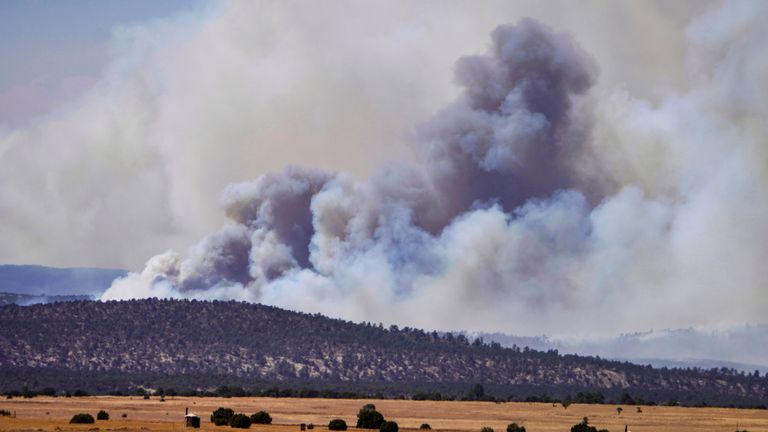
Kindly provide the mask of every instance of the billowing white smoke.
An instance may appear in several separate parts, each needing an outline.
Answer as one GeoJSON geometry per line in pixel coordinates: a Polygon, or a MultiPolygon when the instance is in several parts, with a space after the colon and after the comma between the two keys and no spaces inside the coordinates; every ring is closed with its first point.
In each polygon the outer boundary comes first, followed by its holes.
{"type": "Polygon", "coordinates": [[[416,162],[387,165],[368,181],[357,182],[348,174],[293,167],[226,188],[222,201],[230,223],[206,238],[183,257],[172,251],[152,258],[143,272],[115,282],[102,298],[164,297],[241,299],[360,320],[440,328],[498,330],[520,334],[610,334],[637,329],[763,321],[767,307],[768,253],[768,122],[768,45],[763,42],[762,20],[768,17],[764,5],[736,1],[706,14],[688,28],[688,89],[653,102],[637,99],[624,90],[590,90],[598,75],[596,62],[570,38],[529,19],[494,29],[488,54],[460,59],[455,72],[464,93],[413,134],[416,162]]]}

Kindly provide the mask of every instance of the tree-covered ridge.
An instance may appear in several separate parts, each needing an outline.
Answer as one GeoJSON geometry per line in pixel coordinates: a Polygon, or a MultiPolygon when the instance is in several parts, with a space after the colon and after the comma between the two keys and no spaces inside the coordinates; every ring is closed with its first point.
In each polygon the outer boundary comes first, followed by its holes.
{"type": "Polygon", "coordinates": [[[420,389],[432,382],[437,389],[453,383],[484,383],[489,388],[558,389],[579,389],[612,392],[627,391],[651,400],[682,394],[695,395],[707,403],[729,401],[763,403],[768,399],[768,378],[729,370],[661,369],[595,358],[515,348],[469,341],[466,337],[365,323],[360,324],[256,304],[233,302],[147,299],[143,300],[100,302],[85,301],[27,306],[11,305],[0,307],[0,371],[63,370],[74,372],[109,373],[127,377],[143,375],[225,376],[285,383],[297,382],[349,383],[363,387],[367,384],[390,383],[408,393],[410,383],[420,383],[420,389]]]}

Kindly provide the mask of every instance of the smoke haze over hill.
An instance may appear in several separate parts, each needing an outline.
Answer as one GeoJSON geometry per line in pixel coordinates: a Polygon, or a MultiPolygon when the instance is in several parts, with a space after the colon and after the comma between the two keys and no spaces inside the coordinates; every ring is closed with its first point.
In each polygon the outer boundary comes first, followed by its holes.
{"type": "MultiPolygon", "coordinates": [[[[144,269],[115,282],[102,299],[157,297],[247,300],[356,320],[416,326],[525,334],[604,335],[658,328],[713,327],[764,321],[767,293],[768,175],[767,131],[768,52],[762,28],[768,5],[747,1],[685,7],[633,4],[616,21],[596,3],[587,3],[575,16],[603,17],[594,29],[565,22],[553,10],[527,5],[514,13],[490,14],[472,22],[484,29],[460,27],[455,41],[439,23],[413,7],[357,9],[372,31],[349,24],[328,33],[320,31],[339,19],[338,6],[297,11],[287,6],[253,7],[239,1],[123,32],[115,46],[116,56],[102,83],[84,97],[26,129],[14,129],[0,137],[0,237],[7,239],[0,256],[20,256],[22,250],[66,261],[74,238],[84,254],[122,264],[172,248],[149,259],[144,269]],[[606,51],[605,39],[628,38],[633,51],[606,51]],[[30,222],[40,212],[74,227],[65,234],[54,224],[30,222]],[[649,32],[617,27],[630,18],[654,24],[649,32]],[[49,175],[27,177],[28,166],[38,159],[49,175]],[[211,197],[223,191],[221,216],[213,213],[211,197]],[[662,52],[649,63],[643,50],[662,52]],[[103,252],[103,244],[120,245],[103,252]],[[49,144],[61,139],[71,146],[49,144]]],[[[449,8],[436,18],[459,23],[460,11],[449,8]]]]}

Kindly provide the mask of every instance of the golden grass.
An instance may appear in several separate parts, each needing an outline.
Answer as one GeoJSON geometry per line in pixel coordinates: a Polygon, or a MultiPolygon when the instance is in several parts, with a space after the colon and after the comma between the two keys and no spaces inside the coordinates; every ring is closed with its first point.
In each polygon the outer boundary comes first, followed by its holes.
{"type": "Polygon", "coordinates": [[[161,403],[156,397],[145,401],[140,397],[100,397],[62,398],[40,397],[29,399],[0,400],[0,408],[16,413],[16,418],[0,417],[0,431],[44,431],[48,432],[127,431],[192,432],[182,426],[185,407],[202,417],[202,432],[226,432],[235,430],[228,427],[216,427],[209,422],[210,413],[221,405],[248,414],[264,409],[273,416],[273,425],[253,425],[249,432],[297,432],[299,423],[315,423],[317,432],[325,432],[330,419],[341,418],[354,425],[357,411],[364,403],[374,403],[387,419],[397,421],[402,429],[414,431],[423,423],[429,423],[435,431],[479,431],[482,426],[490,426],[497,432],[505,432],[507,423],[514,422],[525,425],[529,432],[566,432],[584,416],[588,416],[592,425],[615,432],[623,431],[626,424],[632,432],[735,431],[737,427],[754,432],[768,432],[768,411],[715,408],[644,407],[639,414],[634,406],[625,406],[620,416],[613,405],[571,405],[566,411],[559,405],[536,403],[444,402],[387,400],[346,400],[278,398],[198,398],[170,397],[161,403]],[[101,408],[110,414],[110,420],[97,422],[91,425],[69,425],[69,419],[76,413],[87,412],[95,416],[101,408]]]}

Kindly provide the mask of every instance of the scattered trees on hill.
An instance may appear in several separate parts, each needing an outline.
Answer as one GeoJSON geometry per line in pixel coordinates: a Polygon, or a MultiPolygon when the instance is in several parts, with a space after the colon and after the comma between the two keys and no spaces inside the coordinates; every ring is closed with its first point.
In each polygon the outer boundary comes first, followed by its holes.
{"type": "MultiPolygon", "coordinates": [[[[473,342],[460,335],[438,333],[366,323],[359,324],[312,315],[295,313],[260,305],[231,302],[208,302],[147,299],[127,302],[82,302],[28,306],[5,306],[0,309],[0,345],[10,347],[6,357],[15,359],[0,368],[0,389],[4,394],[33,382],[41,383],[37,394],[61,395],[79,388],[92,393],[131,394],[138,385],[146,388],[173,387],[187,395],[215,393],[232,397],[254,395],[255,390],[242,388],[248,383],[259,383],[259,395],[285,397],[367,397],[382,391],[387,397],[412,394],[414,399],[443,399],[467,397],[472,400],[486,400],[514,393],[517,400],[548,401],[536,395],[547,391],[549,401],[562,400],[567,393],[594,392],[574,399],[573,403],[601,402],[596,392],[604,392],[604,400],[627,406],[652,402],[661,403],[671,398],[685,405],[751,406],[768,404],[768,379],[759,373],[748,374],[729,369],[661,369],[600,359],[518,348],[504,348],[478,339],[473,342]],[[624,375],[632,395],[624,395],[619,387],[600,385],[604,370],[624,375]],[[147,359],[158,357],[183,358],[158,373],[147,359]],[[377,373],[368,379],[354,379],[370,369],[377,373]],[[48,356],[47,352],[73,352],[67,356],[48,356]],[[439,366],[439,376],[433,376],[433,367],[439,366]],[[345,394],[336,394],[326,389],[343,390],[345,394]],[[471,390],[467,384],[482,383],[471,390]],[[320,386],[316,389],[305,389],[305,385],[320,386]],[[194,389],[220,387],[214,391],[194,389]],[[276,383],[289,388],[275,389],[276,383]],[[328,360],[341,357],[341,363],[328,360]],[[389,363],[392,367],[375,367],[389,363]]],[[[32,391],[14,392],[13,396],[33,396],[32,391]]]]}

